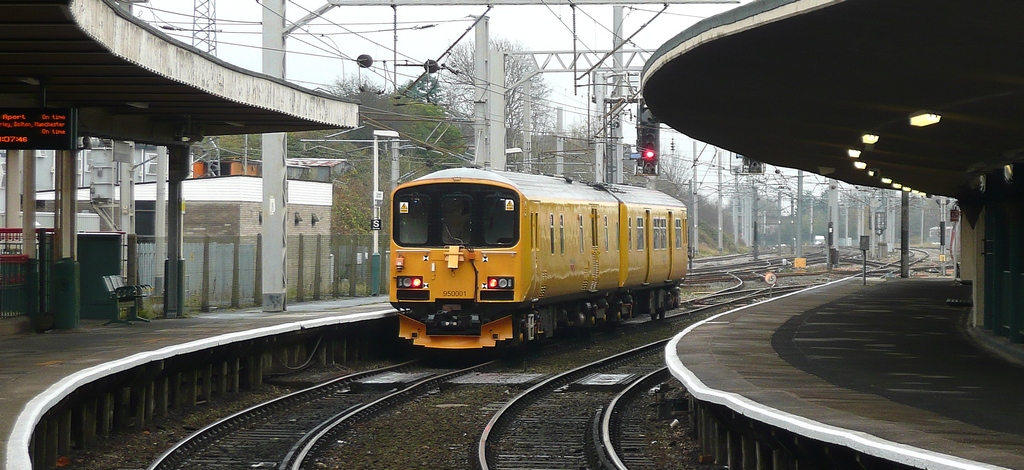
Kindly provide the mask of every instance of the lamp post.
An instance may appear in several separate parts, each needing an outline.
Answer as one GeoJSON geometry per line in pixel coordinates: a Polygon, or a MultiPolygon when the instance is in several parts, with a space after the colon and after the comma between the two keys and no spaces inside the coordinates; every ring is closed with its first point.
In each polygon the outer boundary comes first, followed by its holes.
{"type": "Polygon", "coordinates": [[[373,251],[371,257],[371,296],[380,295],[381,262],[381,257],[379,249],[379,233],[382,228],[382,223],[380,219],[380,207],[383,201],[383,195],[379,188],[379,158],[378,137],[398,138],[399,134],[395,131],[383,130],[373,130],[373,191],[372,195],[373,207],[373,215],[371,223],[371,229],[373,233],[373,251]]]}

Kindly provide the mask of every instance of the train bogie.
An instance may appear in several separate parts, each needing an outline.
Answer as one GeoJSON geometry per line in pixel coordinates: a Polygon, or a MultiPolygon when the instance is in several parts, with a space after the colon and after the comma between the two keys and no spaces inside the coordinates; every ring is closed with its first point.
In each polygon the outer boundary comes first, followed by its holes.
{"type": "Polygon", "coordinates": [[[561,178],[466,169],[444,170],[400,186],[393,192],[391,302],[401,310],[400,335],[418,345],[433,348],[466,349],[524,342],[551,337],[557,328],[590,326],[621,321],[640,311],[655,316],[679,301],[671,292],[685,273],[685,210],[679,202],[660,193],[643,189],[584,185],[561,178]]]}

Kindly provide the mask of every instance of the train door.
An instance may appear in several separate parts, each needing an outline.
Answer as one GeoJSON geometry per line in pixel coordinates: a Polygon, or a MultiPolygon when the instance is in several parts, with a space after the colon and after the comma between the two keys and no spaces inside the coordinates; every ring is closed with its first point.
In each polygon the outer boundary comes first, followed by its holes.
{"type": "MultiPolygon", "coordinates": [[[[539,213],[534,212],[530,214],[530,234],[531,246],[530,248],[532,260],[532,269],[531,276],[534,281],[530,284],[537,287],[540,283],[538,278],[540,273],[539,258],[540,243],[539,242],[539,213]]],[[[531,292],[530,295],[535,297],[535,293],[531,292]]]]}
{"type": "Polygon", "coordinates": [[[653,249],[651,233],[653,233],[653,227],[651,223],[651,212],[649,209],[645,211],[643,219],[638,221],[638,243],[643,240],[644,251],[646,259],[645,266],[645,274],[644,276],[645,282],[651,282],[650,276],[651,272],[651,264],[653,260],[653,249]]]}
{"type": "Polygon", "coordinates": [[[667,222],[661,229],[665,235],[666,243],[662,248],[667,250],[668,258],[668,272],[670,276],[674,271],[676,258],[674,234],[667,227],[674,227],[673,212],[669,210],[667,217],[667,222]]]}
{"type": "Polygon", "coordinates": [[[600,274],[599,251],[598,220],[598,207],[591,205],[590,224],[591,241],[590,248],[591,265],[590,270],[590,285],[589,290],[593,291],[597,290],[598,282],[600,274]]]}

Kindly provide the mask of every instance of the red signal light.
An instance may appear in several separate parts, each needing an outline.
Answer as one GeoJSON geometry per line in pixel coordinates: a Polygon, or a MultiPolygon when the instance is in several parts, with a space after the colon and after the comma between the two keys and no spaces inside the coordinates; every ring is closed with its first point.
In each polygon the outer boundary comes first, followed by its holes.
{"type": "Polygon", "coordinates": [[[418,288],[422,287],[422,282],[423,284],[422,278],[418,277],[414,277],[412,280],[412,287],[414,288],[418,288]]]}
{"type": "Polygon", "coordinates": [[[656,154],[653,148],[645,148],[642,153],[642,158],[645,160],[650,160],[654,159],[656,154]]]}
{"type": "Polygon", "coordinates": [[[497,278],[491,278],[489,279],[488,284],[488,288],[492,289],[497,288],[498,282],[497,278]]]}

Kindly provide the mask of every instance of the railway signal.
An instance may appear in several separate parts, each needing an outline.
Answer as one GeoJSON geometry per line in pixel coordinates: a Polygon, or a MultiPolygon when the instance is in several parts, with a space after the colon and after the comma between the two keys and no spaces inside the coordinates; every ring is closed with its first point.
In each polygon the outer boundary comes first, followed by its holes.
{"type": "Polygon", "coordinates": [[[660,123],[642,101],[639,105],[637,125],[637,146],[640,157],[637,161],[636,174],[655,176],[658,174],[659,141],[660,137],[660,123]]]}

